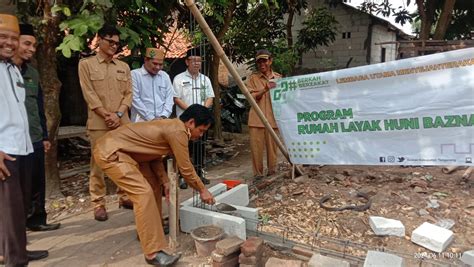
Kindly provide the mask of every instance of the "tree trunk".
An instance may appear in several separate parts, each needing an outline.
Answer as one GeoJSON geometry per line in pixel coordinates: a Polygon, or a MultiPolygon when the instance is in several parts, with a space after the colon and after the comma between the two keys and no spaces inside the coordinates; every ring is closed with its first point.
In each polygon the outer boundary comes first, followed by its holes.
{"type": "Polygon", "coordinates": [[[436,6],[436,1],[429,1],[425,4],[424,5],[424,0],[416,0],[419,13],[421,18],[420,33],[420,40],[428,40],[430,36],[431,30],[433,23],[435,14],[436,6]]]}
{"type": "MultiPolygon", "coordinates": [[[[46,155],[46,196],[49,197],[61,194],[60,187],[60,181],[57,157],[57,135],[61,116],[59,104],[59,99],[61,84],[57,74],[57,55],[55,49],[58,43],[59,39],[58,27],[59,23],[58,18],[50,16],[50,6],[44,6],[45,14],[44,16],[46,23],[41,26],[40,31],[42,37],[42,41],[38,47],[36,54],[38,63],[41,83],[44,94],[44,104],[47,121],[47,128],[52,146],[50,150],[46,155]]],[[[46,0],[45,5],[49,5],[46,0]]]]}
{"type": "MultiPolygon", "coordinates": [[[[220,96],[219,73],[219,67],[220,59],[216,52],[213,48],[211,51],[212,54],[210,72],[210,77],[213,87],[215,95],[214,102],[214,114],[215,118],[214,133],[214,140],[223,140],[222,129],[221,115],[220,102],[220,96]]],[[[217,40],[220,42],[222,40],[229,28],[233,18],[233,14],[237,5],[237,1],[233,0],[229,5],[224,16],[223,26],[221,27],[219,31],[216,35],[217,40]]]]}
{"type": "Polygon", "coordinates": [[[438,20],[435,32],[433,38],[436,40],[441,40],[443,39],[450,24],[453,12],[454,6],[456,2],[456,0],[445,0],[440,16],[438,20]]]}
{"type": "Polygon", "coordinates": [[[213,105],[215,122],[213,130],[213,136],[215,140],[223,141],[222,128],[221,114],[220,99],[220,95],[221,89],[220,91],[219,76],[219,67],[220,59],[217,54],[214,50],[212,50],[210,66],[210,80],[211,80],[215,96],[213,105]]]}
{"type": "Polygon", "coordinates": [[[293,38],[292,29],[294,17],[294,9],[292,8],[290,8],[288,12],[288,18],[286,24],[287,40],[288,44],[288,48],[291,49],[293,48],[293,38]]]}

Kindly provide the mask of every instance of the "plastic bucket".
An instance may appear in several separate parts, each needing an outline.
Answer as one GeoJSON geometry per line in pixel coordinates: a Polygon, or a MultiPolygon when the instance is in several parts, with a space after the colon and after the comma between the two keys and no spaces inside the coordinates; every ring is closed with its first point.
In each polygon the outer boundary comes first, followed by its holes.
{"type": "Polygon", "coordinates": [[[224,180],[223,183],[226,184],[227,188],[227,190],[231,189],[241,184],[241,181],[239,180],[224,180]]]}
{"type": "Polygon", "coordinates": [[[191,231],[191,235],[195,242],[196,250],[197,254],[203,257],[207,257],[211,255],[212,251],[214,251],[216,247],[216,243],[224,237],[225,233],[223,229],[217,226],[213,225],[207,225],[196,228],[191,231]]]}

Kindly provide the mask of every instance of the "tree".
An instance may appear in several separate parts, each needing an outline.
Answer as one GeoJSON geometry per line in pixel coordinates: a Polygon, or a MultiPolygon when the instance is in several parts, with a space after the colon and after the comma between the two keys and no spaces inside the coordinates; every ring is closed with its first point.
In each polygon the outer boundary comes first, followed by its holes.
{"type": "MultiPolygon", "coordinates": [[[[431,38],[437,40],[441,40],[445,38],[455,38],[462,39],[467,38],[474,24],[473,14],[474,10],[474,1],[470,0],[416,0],[417,10],[417,14],[410,14],[405,7],[394,8],[392,4],[387,0],[376,2],[373,0],[365,0],[360,7],[364,12],[380,14],[387,16],[395,16],[396,22],[400,22],[402,25],[407,22],[411,22],[415,19],[420,21],[419,36],[419,40],[427,40],[431,38]]],[[[410,0],[406,0],[406,6],[410,5],[413,2],[410,0]]]]}

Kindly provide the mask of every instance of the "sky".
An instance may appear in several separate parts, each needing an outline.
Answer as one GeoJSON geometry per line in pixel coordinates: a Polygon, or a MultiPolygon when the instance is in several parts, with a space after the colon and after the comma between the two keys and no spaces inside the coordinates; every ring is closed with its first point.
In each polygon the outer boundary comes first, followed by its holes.
{"type": "MultiPolygon", "coordinates": [[[[379,17],[389,21],[394,25],[403,30],[405,33],[412,34],[411,24],[406,22],[403,26],[399,24],[395,23],[395,19],[393,16],[389,17],[384,17],[381,15],[376,15],[379,17]]],[[[389,0],[389,1],[396,10],[399,6],[406,6],[406,0],[389,0]]],[[[409,12],[413,12],[416,11],[416,7],[415,0],[412,0],[410,4],[407,8],[408,8],[409,12]]],[[[350,0],[350,3],[347,3],[353,6],[357,7],[365,0],[350,0]]],[[[381,2],[384,0],[372,0],[375,2],[381,2]]]]}

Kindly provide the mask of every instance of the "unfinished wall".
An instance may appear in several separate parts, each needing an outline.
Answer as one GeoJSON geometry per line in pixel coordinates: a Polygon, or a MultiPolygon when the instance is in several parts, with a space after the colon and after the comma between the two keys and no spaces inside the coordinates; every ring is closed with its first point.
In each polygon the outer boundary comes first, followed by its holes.
{"type": "Polygon", "coordinates": [[[376,24],[372,28],[372,44],[371,49],[370,64],[373,64],[382,62],[382,52],[384,48],[385,54],[385,62],[396,60],[397,50],[396,44],[392,44],[376,45],[376,43],[388,42],[390,41],[395,42],[397,37],[395,32],[389,29],[385,26],[376,24]]]}

